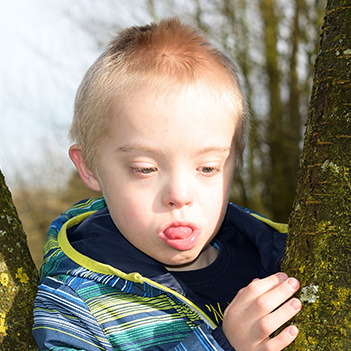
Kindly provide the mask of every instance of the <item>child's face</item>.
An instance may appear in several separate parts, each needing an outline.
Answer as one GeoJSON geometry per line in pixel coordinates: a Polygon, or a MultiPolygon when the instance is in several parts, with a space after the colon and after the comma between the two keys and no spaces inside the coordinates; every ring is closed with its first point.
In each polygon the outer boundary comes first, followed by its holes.
{"type": "Polygon", "coordinates": [[[163,97],[147,96],[137,93],[124,104],[121,117],[115,119],[111,126],[109,134],[101,145],[98,164],[98,179],[112,217],[116,225],[124,236],[137,248],[167,266],[187,265],[187,269],[200,268],[202,256],[207,255],[208,242],[215,236],[225,214],[234,167],[234,153],[232,141],[235,127],[235,118],[227,104],[218,102],[208,94],[208,88],[201,84],[188,88],[180,93],[167,98],[163,97]]]}

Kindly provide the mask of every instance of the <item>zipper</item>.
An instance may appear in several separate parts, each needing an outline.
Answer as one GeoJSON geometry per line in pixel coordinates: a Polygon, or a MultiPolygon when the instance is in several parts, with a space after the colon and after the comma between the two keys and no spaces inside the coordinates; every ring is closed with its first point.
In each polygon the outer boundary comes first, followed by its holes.
{"type": "Polygon", "coordinates": [[[140,276],[141,279],[146,283],[153,287],[163,291],[166,292],[173,294],[175,296],[183,302],[190,308],[200,316],[201,318],[212,330],[216,328],[217,326],[211,319],[210,317],[206,315],[203,311],[188,299],[182,295],[171,289],[166,287],[166,286],[159,284],[147,278],[140,276]]]}

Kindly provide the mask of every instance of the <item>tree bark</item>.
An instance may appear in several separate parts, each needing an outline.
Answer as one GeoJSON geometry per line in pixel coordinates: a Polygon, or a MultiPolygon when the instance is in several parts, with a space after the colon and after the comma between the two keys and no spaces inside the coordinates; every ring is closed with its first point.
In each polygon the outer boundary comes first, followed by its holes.
{"type": "Polygon", "coordinates": [[[0,171],[0,265],[0,350],[5,351],[10,351],[19,350],[24,351],[37,349],[33,338],[31,330],[33,318],[33,301],[35,296],[38,277],[38,273],[30,255],[23,229],[15,208],[13,204],[11,195],[5,183],[4,177],[0,171]]]}
{"type": "Polygon", "coordinates": [[[320,52],[316,60],[313,86],[309,109],[309,113],[304,145],[300,166],[296,198],[290,218],[290,225],[287,248],[283,262],[283,269],[290,275],[296,276],[301,283],[300,297],[304,304],[302,311],[294,321],[300,329],[299,338],[287,349],[296,351],[301,350],[335,351],[344,350],[351,350],[351,25],[351,0],[328,0],[326,10],[320,45],[320,52]]]}

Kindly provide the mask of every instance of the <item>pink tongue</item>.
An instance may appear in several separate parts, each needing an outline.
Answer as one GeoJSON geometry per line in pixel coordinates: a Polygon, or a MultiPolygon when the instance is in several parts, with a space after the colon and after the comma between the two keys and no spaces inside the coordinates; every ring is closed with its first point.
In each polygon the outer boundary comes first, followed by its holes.
{"type": "Polygon", "coordinates": [[[192,229],[188,227],[183,227],[179,226],[177,227],[170,227],[165,230],[164,233],[168,238],[173,240],[176,239],[183,239],[187,237],[192,233],[192,229]]]}

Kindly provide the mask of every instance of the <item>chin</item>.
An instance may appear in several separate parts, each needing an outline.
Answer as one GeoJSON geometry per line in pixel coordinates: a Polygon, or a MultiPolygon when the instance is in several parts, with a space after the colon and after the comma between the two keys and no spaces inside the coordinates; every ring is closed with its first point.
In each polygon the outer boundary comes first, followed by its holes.
{"type": "Polygon", "coordinates": [[[190,270],[194,269],[192,267],[195,262],[196,262],[197,256],[190,256],[192,257],[182,258],[176,258],[169,260],[169,259],[165,262],[163,262],[164,266],[169,270],[171,271],[174,270],[190,270]]]}

